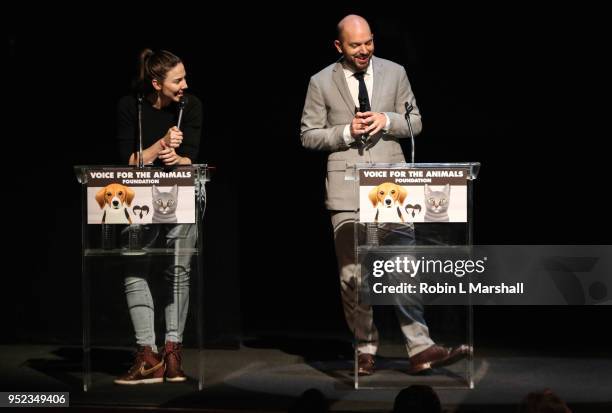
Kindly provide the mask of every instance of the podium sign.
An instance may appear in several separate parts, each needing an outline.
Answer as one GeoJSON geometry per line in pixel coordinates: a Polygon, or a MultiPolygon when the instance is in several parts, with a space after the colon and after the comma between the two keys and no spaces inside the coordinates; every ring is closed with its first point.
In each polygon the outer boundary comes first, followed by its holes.
{"type": "Polygon", "coordinates": [[[432,167],[420,168],[414,168],[409,164],[403,167],[391,168],[367,168],[359,169],[359,186],[360,222],[396,222],[467,222],[467,183],[469,170],[465,168],[432,167]]]}
{"type": "Polygon", "coordinates": [[[189,166],[168,170],[151,168],[140,170],[128,167],[104,168],[92,168],[86,171],[87,177],[87,224],[139,224],[194,223],[196,214],[194,201],[195,187],[195,167],[189,166]]]}

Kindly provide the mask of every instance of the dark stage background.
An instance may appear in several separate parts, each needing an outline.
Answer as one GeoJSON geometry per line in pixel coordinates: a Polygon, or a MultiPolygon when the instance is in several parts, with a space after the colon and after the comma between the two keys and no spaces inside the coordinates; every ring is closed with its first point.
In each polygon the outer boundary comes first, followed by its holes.
{"type": "MultiPolygon", "coordinates": [[[[75,19],[36,18],[23,10],[12,15],[5,52],[9,59],[5,81],[5,148],[5,179],[18,203],[4,203],[5,221],[24,222],[4,234],[12,255],[5,258],[4,342],[80,343],[80,188],[73,175],[72,165],[117,163],[114,140],[116,100],[128,91],[139,49],[146,47],[170,49],[185,60],[191,91],[204,100],[205,122],[200,160],[218,168],[209,188],[205,246],[207,340],[219,346],[236,344],[236,336],[292,335],[304,337],[345,332],[329,218],[323,206],[325,155],[304,150],[299,139],[300,117],[309,77],[338,58],[333,43],[336,22],[351,10],[368,17],[375,35],[376,55],[405,65],[423,116],[424,132],[417,138],[416,153],[418,162],[479,161],[483,164],[475,189],[475,242],[479,244],[609,244],[609,206],[603,142],[609,138],[603,101],[605,27],[595,16],[566,11],[483,10],[441,15],[387,5],[378,11],[368,8],[284,9],[269,13],[254,9],[199,14],[182,11],[127,17],[122,10],[92,10],[75,19]],[[17,250],[27,258],[12,260],[17,250]],[[278,208],[288,201],[292,208],[278,208]]],[[[483,307],[475,309],[476,344],[564,352],[599,350],[612,312],[606,307],[515,308],[483,307]]],[[[117,306],[125,304],[123,294],[117,291],[117,306]]]]}

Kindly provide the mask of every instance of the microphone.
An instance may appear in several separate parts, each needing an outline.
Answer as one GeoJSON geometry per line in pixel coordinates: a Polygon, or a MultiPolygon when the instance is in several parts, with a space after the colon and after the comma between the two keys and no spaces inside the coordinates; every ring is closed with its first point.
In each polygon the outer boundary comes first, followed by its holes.
{"type": "Polygon", "coordinates": [[[410,113],[414,110],[414,106],[409,102],[405,102],[405,110],[406,108],[405,118],[407,122],[409,129],[411,140],[411,163],[415,164],[415,145],[414,136],[410,120],[410,113]]]}
{"type": "Polygon", "coordinates": [[[177,128],[180,130],[184,108],[186,104],[186,98],[184,95],[180,97],[180,98],[178,106],[179,106],[179,111],[178,115],[177,128]]]}
{"type": "Polygon", "coordinates": [[[369,111],[369,102],[364,98],[363,98],[359,100],[359,111],[363,113],[369,111]]]}
{"type": "MultiPolygon", "coordinates": [[[[359,100],[359,112],[364,113],[364,112],[368,112],[370,110],[369,105],[367,98],[362,98],[360,99],[359,100]]],[[[361,135],[361,143],[364,144],[367,140],[369,137],[369,133],[366,133],[361,135]]]]}
{"type": "Polygon", "coordinates": [[[144,96],[143,93],[138,93],[137,96],[138,130],[138,157],[137,168],[144,168],[143,149],[143,143],[142,120],[142,112],[144,96]]]}
{"type": "Polygon", "coordinates": [[[407,119],[409,117],[407,116],[411,113],[414,108],[414,106],[408,102],[405,102],[405,107],[406,113],[405,115],[407,119]]]}

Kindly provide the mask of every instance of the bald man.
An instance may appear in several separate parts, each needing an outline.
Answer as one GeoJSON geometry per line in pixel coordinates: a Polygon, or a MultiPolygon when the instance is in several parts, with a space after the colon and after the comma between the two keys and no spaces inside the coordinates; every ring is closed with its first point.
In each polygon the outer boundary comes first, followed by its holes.
{"type": "MultiPolygon", "coordinates": [[[[338,23],[338,37],[333,44],[342,57],[338,61],[311,77],[301,120],[301,141],[305,148],[328,152],[326,187],[326,207],[330,212],[340,276],[342,300],[346,320],[355,337],[355,344],[358,351],[358,374],[371,375],[375,370],[375,357],[378,347],[378,333],[374,324],[371,306],[357,301],[356,290],[360,283],[354,252],[354,227],[358,219],[358,206],[353,183],[345,179],[347,168],[359,163],[387,163],[406,162],[398,139],[409,137],[409,128],[404,116],[406,101],[414,107],[410,118],[412,129],[416,135],[422,130],[420,113],[404,68],[398,64],[374,56],[374,40],[368,22],[360,16],[348,15],[338,23]]],[[[438,366],[450,364],[466,356],[469,350],[465,345],[454,349],[438,346],[432,341],[420,306],[397,306],[397,312],[410,360],[410,373],[417,373],[438,366]]],[[[413,226],[406,227],[410,237],[414,238],[413,226]]]]}

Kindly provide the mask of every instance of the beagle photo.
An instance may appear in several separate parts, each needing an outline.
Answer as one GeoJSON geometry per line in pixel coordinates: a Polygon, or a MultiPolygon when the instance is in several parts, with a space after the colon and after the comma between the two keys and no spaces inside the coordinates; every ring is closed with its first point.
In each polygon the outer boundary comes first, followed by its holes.
{"type": "Polygon", "coordinates": [[[129,215],[128,208],[134,198],[135,194],[134,190],[126,186],[116,183],[112,183],[101,189],[97,192],[95,198],[98,204],[103,211],[102,222],[104,224],[131,224],[132,221],[129,215]]]}
{"type": "Polygon", "coordinates": [[[401,211],[403,203],[408,194],[407,190],[403,187],[390,182],[385,182],[373,188],[369,193],[369,198],[376,211],[374,222],[390,222],[403,223],[404,219],[401,211]]]}

